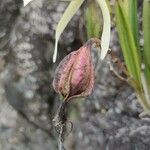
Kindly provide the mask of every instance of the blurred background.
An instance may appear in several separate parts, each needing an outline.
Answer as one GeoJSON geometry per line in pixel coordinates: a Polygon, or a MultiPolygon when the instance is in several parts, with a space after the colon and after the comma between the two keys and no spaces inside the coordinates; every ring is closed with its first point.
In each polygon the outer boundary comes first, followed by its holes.
{"type": "MultiPolygon", "coordinates": [[[[58,135],[52,124],[52,120],[57,110],[60,103],[59,97],[52,88],[52,83],[55,69],[62,58],[72,51],[77,49],[89,38],[94,35],[100,38],[102,27],[102,20],[101,13],[94,2],[90,0],[85,1],[81,8],[73,18],[65,30],[59,41],[59,45],[58,58],[56,64],[52,63],[52,57],[54,48],[55,36],[55,29],[66,7],[69,3],[68,1],[48,0],[34,0],[23,8],[23,0],[1,0],[0,3],[0,150],[57,150],[57,141],[58,135]]],[[[116,78],[110,70],[106,60],[99,63],[95,57],[96,68],[95,69],[95,88],[93,94],[84,100],[73,102],[69,108],[69,119],[73,122],[74,126],[72,132],[67,136],[64,144],[67,150],[150,150],[150,117],[139,118],[139,114],[142,110],[131,87],[123,81],[116,78]]],[[[122,55],[120,51],[116,29],[112,22],[111,42],[110,47],[122,61],[122,55]]],[[[139,21],[141,18],[141,8],[142,0],[139,0],[139,21]]],[[[95,56],[98,54],[94,52],[95,56]]]]}

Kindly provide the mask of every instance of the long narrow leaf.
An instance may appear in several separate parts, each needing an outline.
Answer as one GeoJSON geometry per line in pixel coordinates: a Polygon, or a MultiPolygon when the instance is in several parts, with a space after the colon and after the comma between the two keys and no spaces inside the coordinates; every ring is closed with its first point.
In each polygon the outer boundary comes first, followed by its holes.
{"type": "Polygon", "coordinates": [[[110,32],[111,26],[110,17],[109,10],[107,4],[105,0],[97,0],[98,3],[101,9],[103,17],[103,28],[101,42],[101,59],[103,60],[106,55],[109,48],[110,38],[110,32]]]}
{"type": "Polygon", "coordinates": [[[130,22],[131,27],[135,42],[137,47],[139,48],[139,39],[138,36],[139,38],[138,33],[138,26],[137,11],[137,0],[128,0],[128,11],[130,22]]]}
{"type": "Polygon", "coordinates": [[[148,105],[146,106],[150,106],[150,97],[148,89],[148,86],[146,85],[148,85],[146,81],[144,71],[142,71],[141,74],[141,79],[143,87],[144,95],[145,95],[145,99],[148,105]]]}
{"type": "Polygon", "coordinates": [[[73,16],[77,11],[80,7],[84,1],[85,0],[72,0],[67,8],[64,13],[62,17],[61,18],[61,19],[58,24],[56,29],[55,38],[55,48],[53,56],[53,62],[55,62],[57,57],[58,41],[60,36],[64,30],[68,23],[71,19],[73,16]]]}
{"type": "Polygon", "coordinates": [[[85,15],[86,21],[87,36],[88,38],[89,39],[93,37],[95,37],[99,38],[101,34],[101,23],[99,15],[97,12],[98,10],[96,6],[96,3],[92,2],[94,3],[90,3],[87,8],[86,11],[85,15]]]}
{"type": "Polygon", "coordinates": [[[150,93],[150,2],[148,0],[144,0],[143,7],[143,26],[144,42],[144,58],[145,66],[146,78],[148,83],[149,91],[150,93]]]}
{"type": "Polygon", "coordinates": [[[137,52],[137,49],[132,32],[131,27],[129,23],[128,15],[126,13],[126,7],[122,1],[117,1],[115,5],[116,19],[117,27],[120,41],[124,56],[127,67],[130,74],[133,78],[135,81],[140,83],[141,79],[140,78],[140,57],[137,52]]]}

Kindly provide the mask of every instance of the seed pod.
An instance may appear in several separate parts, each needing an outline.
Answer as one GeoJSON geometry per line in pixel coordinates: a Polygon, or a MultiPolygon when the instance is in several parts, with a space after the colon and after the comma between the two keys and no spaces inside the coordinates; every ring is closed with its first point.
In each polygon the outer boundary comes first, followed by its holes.
{"type": "Polygon", "coordinates": [[[100,47],[100,40],[96,38],[92,38],[83,45],[79,50],[72,52],[69,54],[61,61],[56,70],[53,82],[53,86],[56,92],[63,96],[64,101],[68,101],[72,99],[73,98],[80,97],[84,97],[90,95],[93,89],[94,83],[94,70],[91,53],[92,48],[97,47],[95,48],[100,47]]]}

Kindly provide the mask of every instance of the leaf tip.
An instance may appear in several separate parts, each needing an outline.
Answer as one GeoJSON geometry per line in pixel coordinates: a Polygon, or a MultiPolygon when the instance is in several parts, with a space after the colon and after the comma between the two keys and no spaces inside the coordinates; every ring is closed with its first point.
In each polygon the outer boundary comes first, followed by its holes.
{"type": "Polygon", "coordinates": [[[57,55],[58,44],[58,41],[56,39],[55,46],[53,57],[53,63],[57,62],[56,61],[57,55]]]}
{"type": "Polygon", "coordinates": [[[23,0],[23,7],[25,7],[28,3],[32,1],[33,0],[23,0]]]}

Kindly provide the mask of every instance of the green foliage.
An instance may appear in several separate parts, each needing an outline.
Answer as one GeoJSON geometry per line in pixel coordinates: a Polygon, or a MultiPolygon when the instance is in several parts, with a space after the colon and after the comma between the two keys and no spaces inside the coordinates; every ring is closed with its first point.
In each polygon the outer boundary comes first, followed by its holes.
{"type": "Polygon", "coordinates": [[[140,56],[138,54],[137,49],[134,38],[132,30],[130,25],[129,18],[129,17],[126,12],[126,8],[124,2],[120,1],[118,1],[115,6],[116,10],[116,22],[119,35],[120,42],[123,52],[126,64],[129,72],[131,76],[135,81],[140,82],[140,56]]]}
{"type": "Polygon", "coordinates": [[[143,26],[144,42],[144,62],[146,67],[145,68],[146,77],[148,84],[149,92],[150,94],[150,2],[147,1],[149,0],[145,1],[147,0],[144,0],[143,7],[143,26]]]}
{"type": "MultiPolygon", "coordinates": [[[[57,61],[56,60],[57,55],[57,51],[58,41],[62,33],[69,22],[74,15],[78,10],[82,4],[85,0],[72,0],[66,9],[57,26],[55,36],[55,48],[53,58],[53,62],[57,61]]],[[[106,55],[109,48],[110,38],[110,30],[111,26],[110,19],[109,9],[108,8],[105,0],[97,0],[98,5],[100,8],[102,13],[103,19],[103,28],[101,40],[101,59],[105,59],[104,58],[106,55]]]]}
{"type": "Polygon", "coordinates": [[[139,48],[139,38],[138,34],[139,36],[138,29],[138,22],[137,15],[138,17],[137,12],[137,0],[128,0],[128,4],[129,2],[128,7],[129,11],[128,9],[129,14],[128,12],[129,16],[129,19],[131,27],[131,29],[133,33],[133,35],[137,48],[139,48]]]}
{"type": "Polygon", "coordinates": [[[101,28],[100,23],[101,25],[100,18],[100,17],[97,11],[97,8],[95,3],[93,3],[95,2],[91,3],[90,2],[89,7],[88,6],[85,13],[86,23],[87,35],[88,39],[93,38],[91,37],[95,37],[99,38],[101,34],[102,29],[101,28]]]}
{"type": "Polygon", "coordinates": [[[138,21],[137,16],[137,0],[117,0],[115,3],[115,10],[116,24],[119,36],[120,43],[125,61],[126,66],[130,76],[130,82],[128,82],[132,85],[136,92],[138,96],[140,102],[146,112],[150,112],[150,58],[149,60],[150,54],[150,2],[147,1],[149,0],[144,0],[143,5],[143,22],[144,42],[144,51],[140,50],[139,45],[138,21]],[[144,58],[143,60],[143,56],[144,54],[144,58]]]}

